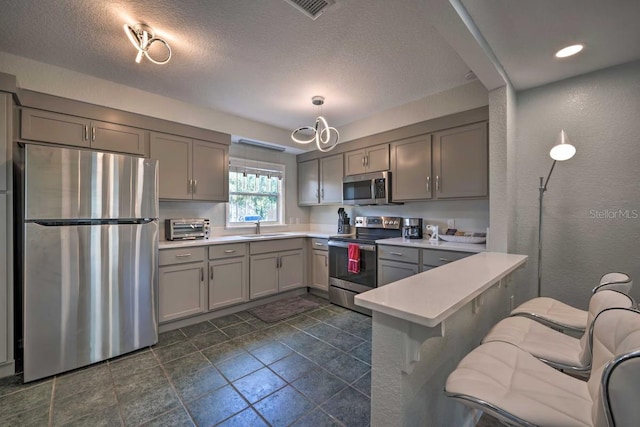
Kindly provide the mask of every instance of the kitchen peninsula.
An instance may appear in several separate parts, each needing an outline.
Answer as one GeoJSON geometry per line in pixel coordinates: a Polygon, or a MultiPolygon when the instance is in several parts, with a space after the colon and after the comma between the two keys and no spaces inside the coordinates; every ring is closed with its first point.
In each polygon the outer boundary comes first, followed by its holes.
{"type": "Polygon", "coordinates": [[[443,392],[446,378],[465,354],[478,345],[490,327],[509,312],[513,285],[510,274],[525,265],[528,256],[491,252],[483,252],[358,295],[355,299],[356,304],[371,310],[373,315],[371,411],[371,426],[401,425],[406,426],[421,425],[438,426],[443,425],[474,426],[478,414],[448,399],[443,392]]]}

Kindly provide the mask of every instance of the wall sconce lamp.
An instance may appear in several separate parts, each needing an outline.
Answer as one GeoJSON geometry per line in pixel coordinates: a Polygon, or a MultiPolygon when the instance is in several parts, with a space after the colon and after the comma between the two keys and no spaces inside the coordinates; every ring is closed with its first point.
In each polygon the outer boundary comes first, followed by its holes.
{"type": "Polygon", "coordinates": [[[539,194],[539,213],[538,236],[538,296],[541,296],[541,265],[542,243],[542,216],[543,198],[545,191],[546,193],[548,183],[557,161],[563,161],[571,159],[576,154],[576,148],[571,144],[565,131],[561,130],[555,145],[551,149],[549,155],[554,160],[545,182],[544,177],[540,177],[539,194]]]}
{"type": "Polygon", "coordinates": [[[168,63],[172,55],[171,49],[168,43],[164,40],[155,36],[153,29],[149,25],[138,23],[132,26],[128,24],[124,24],[124,30],[132,44],[138,51],[135,61],[136,63],[140,63],[143,56],[153,63],[161,65],[168,63]],[[158,43],[164,46],[167,52],[166,58],[161,60],[155,59],[149,54],[149,49],[154,43],[158,43]]]}

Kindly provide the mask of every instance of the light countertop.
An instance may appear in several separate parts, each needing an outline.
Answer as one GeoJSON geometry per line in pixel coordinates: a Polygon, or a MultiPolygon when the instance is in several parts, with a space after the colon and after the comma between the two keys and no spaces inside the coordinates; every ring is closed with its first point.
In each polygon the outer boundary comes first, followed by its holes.
{"type": "Polygon", "coordinates": [[[473,253],[478,253],[486,251],[486,244],[457,243],[441,241],[435,242],[430,242],[429,239],[417,239],[395,238],[390,238],[386,239],[378,240],[375,243],[379,244],[396,246],[411,247],[427,249],[433,249],[453,251],[473,253]]]}
{"type": "Polygon", "coordinates": [[[213,236],[208,239],[184,240],[171,241],[161,240],[159,243],[159,249],[181,248],[203,246],[232,243],[239,243],[256,242],[268,240],[295,238],[304,238],[308,237],[328,239],[339,234],[335,233],[308,232],[265,232],[258,237],[250,232],[244,235],[213,236]]]}
{"type": "Polygon", "coordinates": [[[435,327],[452,314],[527,262],[527,256],[521,255],[491,252],[482,252],[451,263],[374,289],[354,296],[356,305],[428,327],[435,327]]]}

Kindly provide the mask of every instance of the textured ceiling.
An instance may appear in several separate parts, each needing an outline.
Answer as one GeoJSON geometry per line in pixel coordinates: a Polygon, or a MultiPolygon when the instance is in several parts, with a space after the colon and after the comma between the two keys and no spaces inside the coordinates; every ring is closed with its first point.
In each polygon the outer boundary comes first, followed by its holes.
{"type": "Polygon", "coordinates": [[[96,0],[3,0],[0,15],[0,50],[91,75],[129,86],[289,129],[311,123],[319,109],[311,105],[311,96],[325,95],[324,113],[332,125],[340,126],[416,99],[466,83],[464,75],[469,68],[428,23],[428,13],[423,0],[339,0],[314,22],[283,0],[219,0],[213,1],[171,0],[102,1],[96,0]],[[172,45],[173,59],[166,65],[155,65],[145,60],[140,64],[134,64],[135,53],[122,28],[124,23],[145,22],[172,45]]]}
{"type": "Polygon", "coordinates": [[[461,0],[465,8],[499,60],[516,89],[522,90],[618,64],[640,59],[640,0],[461,0]],[[555,52],[561,48],[576,43],[583,43],[587,47],[578,55],[560,60],[554,58],[555,52]]]}

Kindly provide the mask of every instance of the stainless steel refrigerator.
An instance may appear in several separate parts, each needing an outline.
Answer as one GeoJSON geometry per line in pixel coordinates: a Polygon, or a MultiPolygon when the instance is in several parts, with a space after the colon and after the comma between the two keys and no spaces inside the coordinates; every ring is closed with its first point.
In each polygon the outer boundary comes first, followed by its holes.
{"type": "Polygon", "coordinates": [[[158,231],[157,164],[155,160],[99,152],[26,144],[23,153],[22,179],[24,211],[22,254],[23,362],[25,382],[81,367],[154,344],[158,334],[157,289],[158,231]]]}

